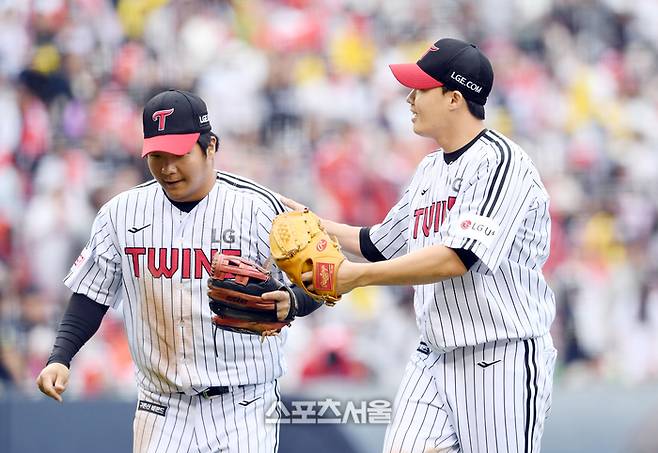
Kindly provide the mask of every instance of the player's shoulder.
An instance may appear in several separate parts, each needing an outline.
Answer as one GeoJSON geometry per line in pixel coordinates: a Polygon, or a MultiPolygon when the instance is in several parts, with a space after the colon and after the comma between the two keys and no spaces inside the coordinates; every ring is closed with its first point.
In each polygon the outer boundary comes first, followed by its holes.
{"type": "Polygon", "coordinates": [[[111,200],[120,200],[132,197],[141,194],[155,192],[159,191],[161,186],[159,184],[156,179],[151,179],[146,181],[135,186],[129,188],[121,192],[114,196],[111,200]]]}
{"type": "Polygon", "coordinates": [[[425,156],[419,163],[416,168],[416,175],[422,174],[434,167],[436,163],[442,161],[443,151],[441,150],[437,150],[430,153],[425,156]]]}
{"type": "Polygon", "coordinates": [[[481,156],[479,157],[489,160],[499,161],[504,159],[511,154],[511,150],[515,147],[515,143],[505,135],[493,129],[487,129],[479,141],[479,145],[477,148],[481,156]]]}
{"type": "Polygon", "coordinates": [[[481,155],[481,160],[485,160],[499,164],[511,161],[515,161],[523,165],[533,166],[532,160],[519,144],[499,131],[492,129],[488,129],[482,137],[478,148],[481,155]]]}
{"type": "Polygon", "coordinates": [[[156,179],[150,179],[138,185],[132,187],[118,194],[117,197],[128,197],[133,196],[138,193],[147,193],[160,190],[160,186],[156,179]]]}
{"type": "Polygon", "coordinates": [[[419,167],[427,166],[431,165],[439,159],[443,155],[443,151],[439,149],[426,155],[421,161],[419,165],[419,167]]]}
{"type": "Polygon", "coordinates": [[[156,180],[152,179],[118,193],[109,199],[101,208],[101,210],[109,210],[118,205],[123,204],[131,198],[139,195],[139,198],[147,199],[149,194],[158,191],[160,187],[156,180]]]}
{"type": "Polygon", "coordinates": [[[244,198],[248,198],[259,204],[271,209],[278,214],[284,212],[284,207],[279,199],[279,194],[268,188],[248,178],[224,171],[216,171],[217,183],[226,190],[233,192],[244,198]]]}

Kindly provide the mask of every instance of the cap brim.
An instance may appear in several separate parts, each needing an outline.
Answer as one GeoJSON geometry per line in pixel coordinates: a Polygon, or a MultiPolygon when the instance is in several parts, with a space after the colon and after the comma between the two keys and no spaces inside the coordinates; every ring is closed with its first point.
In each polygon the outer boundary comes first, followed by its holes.
{"type": "Polygon", "coordinates": [[[410,63],[406,64],[393,64],[389,65],[390,69],[397,80],[403,85],[409,88],[422,89],[428,89],[443,86],[443,83],[436,80],[426,73],[415,63],[410,63]]]}
{"type": "Polygon", "coordinates": [[[143,157],[152,152],[163,152],[180,156],[190,152],[200,135],[200,133],[193,133],[189,134],[179,134],[161,135],[144,139],[142,154],[143,157]]]}

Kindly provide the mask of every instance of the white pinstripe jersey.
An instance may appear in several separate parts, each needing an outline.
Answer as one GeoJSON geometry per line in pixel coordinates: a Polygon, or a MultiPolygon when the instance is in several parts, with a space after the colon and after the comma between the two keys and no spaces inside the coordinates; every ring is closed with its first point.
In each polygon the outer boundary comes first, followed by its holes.
{"type": "Polygon", "coordinates": [[[269,255],[269,235],[272,219],[284,209],[273,192],[247,179],[218,171],[216,183],[208,195],[188,213],[178,209],[169,201],[160,185],[154,180],[135,187],[116,196],[100,209],[93,225],[91,238],[65,280],[65,284],[73,291],[87,296],[99,303],[115,307],[123,301],[124,322],[132,356],[136,365],[138,386],[149,391],[167,393],[175,392],[196,393],[210,386],[231,386],[269,382],[282,375],[285,367],[282,350],[286,329],[277,337],[268,337],[262,344],[258,336],[217,331],[217,358],[215,354],[211,314],[206,293],[212,255],[218,250],[226,254],[239,254],[263,265],[269,255]]]}
{"type": "Polygon", "coordinates": [[[433,284],[415,286],[414,306],[418,325],[424,340],[440,351],[502,339],[538,337],[547,333],[555,313],[554,297],[543,276],[541,269],[548,256],[550,241],[549,199],[547,193],[531,160],[519,146],[496,131],[486,129],[464,150],[449,154],[438,151],[427,156],[420,164],[402,198],[391,210],[383,222],[370,228],[370,239],[387,260],[435,244],[471,250],[479,259],[465,275],[433,284]]]}

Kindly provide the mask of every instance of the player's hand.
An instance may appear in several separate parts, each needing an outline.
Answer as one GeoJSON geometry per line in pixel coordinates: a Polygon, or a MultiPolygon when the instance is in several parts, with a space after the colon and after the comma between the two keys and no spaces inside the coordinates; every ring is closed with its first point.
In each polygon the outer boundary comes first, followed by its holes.
{"type": "MultiPolygon", "coordinates": [[[[287,207],[294,211],[300,212],[309,208],[296,201],[286,197],[280,195],[279,200],[287,207]]],[[[327,219],[319,218],[321,226],[332,236],[336,236],[337,231],[336,223],[327,219]]]]}
{"type": "Polygon", "coordinates": [[[276,301],[277,313],[277,319],[280,321],[284,321],[287,317],[289,313],[290,309],[290,294],[286,291],[281,290],[277,291],[274,291],[261,294],[261,298],[267,300],[276,301]]]}
{"type": "Polygon", "coordinates": [[[62,364],[58,363],[51,363],[42,370],[37,378],[36,382],[41,392],[59,402],[63,402],[63,399],[61,395],[66,389],[68,382],[70,373],[69,368],[62,364]]]}
{"type": "Polygon", "coordinates": [[[287,207],[294,211],[303,211],[308,208],[307,207],[296,201],[286,197],[282,196],[278,197],[282,203],[283,204],[287,207]]]}

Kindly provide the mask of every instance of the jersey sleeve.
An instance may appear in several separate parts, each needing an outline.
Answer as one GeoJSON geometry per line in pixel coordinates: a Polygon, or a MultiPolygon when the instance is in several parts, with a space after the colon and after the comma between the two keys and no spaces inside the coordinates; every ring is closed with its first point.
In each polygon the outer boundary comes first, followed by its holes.
{"type": "Polygon", "coordinates": [[[487,273],[495,273],[503,257],[508,255],[522,222],[535,199],[537,193],[534,189],[532,167],[520,159],[515,159],[511,150],[507,148],[496,155],[482,161],[473,177],[465,183],[446,219],[447,228],[443,237],[443,245],[453,248],[461,248],[472,251],[484,266],[475,266],[472,270],[487,273]]]}
{"type": "Polygon", "coordinates": [[[403,255],[407,252],[407,232],[409,224],[410,198],[410,188],[407,188],[402,197],[398,202],[388,213],[382,222],[369,228],[362,229],[360,235],[360,245],[363,256],[370,261],[388,260],[403,255]]]}
{"type": "Polygon", "coordinates": [[[105,205],[99,212],[93,224],[90,239],[73,265],[64,280],[65,285],[75,293],[84,295],[98,303],[114,307],[120,302],[119,291],[122,282],[121,257],[115,242],[115,233],[110,217],[108,205],[105,205]]]}
{"type": "MultiPolygon", "coordinates": [[[[279,214],[285,211],[283,206],[278,204],[266,203],[254,203],[254,215],[256,220],[252,226],[253,230],[253,234],[256,240],[256,246],[257,262],[261,265],[265,265],[271,255],[269,241],[269,235],[272,228],[273,219],[279,214]]],[[[270,268],[274,277],[288,285],[292,284],[286,274],[279,270],[275,265],[270,268]]]]}
{"type": "Polygon", "coordinates": [[[408,232],[410,221],[411,200],[418,187],[418,181],[430,170],[437,153],[427,155],[419,165],[411,181],[400,199],[388,213],[382,222],[368,228],[363,228],[360,232],[360,246],[362,255],[370,261],[376,261],[392,259],[406,254],[408,250],[408,232]]]}

